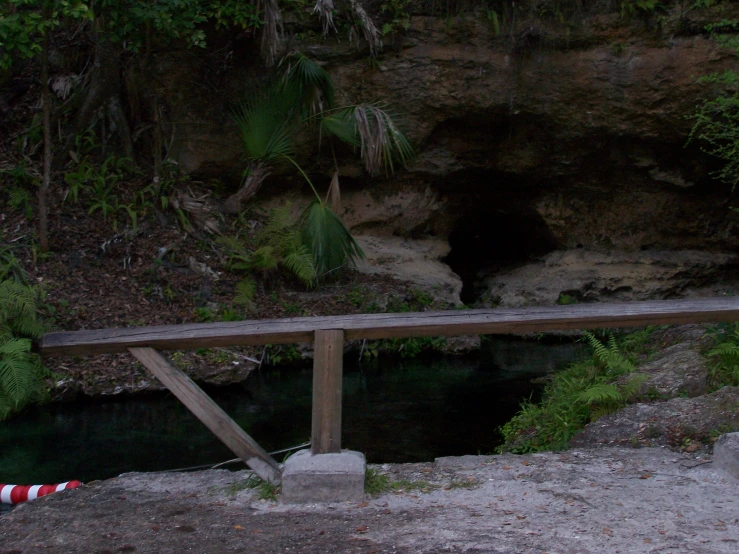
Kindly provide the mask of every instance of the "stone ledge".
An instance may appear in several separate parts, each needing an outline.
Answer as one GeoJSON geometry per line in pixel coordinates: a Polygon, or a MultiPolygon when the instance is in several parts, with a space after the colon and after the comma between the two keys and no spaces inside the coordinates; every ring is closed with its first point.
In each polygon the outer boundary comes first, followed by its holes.
{"type": "Polygon", "coordinates": [[[737,479],[739,479],[739,432],[721,435],[714,445],[714,466],[719,469],[723,470],[737,479]]]}

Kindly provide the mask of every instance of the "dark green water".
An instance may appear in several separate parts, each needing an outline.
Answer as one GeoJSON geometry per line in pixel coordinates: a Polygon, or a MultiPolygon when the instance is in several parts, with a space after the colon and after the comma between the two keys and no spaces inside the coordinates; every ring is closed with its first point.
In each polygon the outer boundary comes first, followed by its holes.
{"type": "MultiPolygon", "coordinates": [[[[496,429],[513,416],[522,400],[538,393],[530,381],[579,356],[579,344],[545,344],[500,338],[488,344],[479,357],[471,359],[439,358],[428,360],[380,360],[360,367],[345,359],[343,422],[343,447],[363,451],[370,462],[431,461],[437,456],[488,453],[501,441],[496,429]]],[[[0,483],[32,484],[109,478],[128,471],[157,471],[221,462],[236,457],[171,395],[128,398],[114,401],[47,405],[0,424],[0,483]]],[[[210,391],[213,398],[269,452],[309,441],[312,379],[310,366],[294,370],[265,368],[251,375],[245,385],[210,391]]]]}

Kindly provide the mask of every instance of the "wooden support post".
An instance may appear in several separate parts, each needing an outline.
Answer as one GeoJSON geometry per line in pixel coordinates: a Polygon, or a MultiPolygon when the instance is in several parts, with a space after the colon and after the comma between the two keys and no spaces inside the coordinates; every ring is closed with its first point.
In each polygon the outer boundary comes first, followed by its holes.
{"type": "Polygon", "coordinates": [[[311,441],[313,454],[333,453],[341,451],[341,422],[344,330],[316,330],[314,341],[313,394],[312,421],[312,436],[311,441]]]}
{"type": "Polygon", "coordinates": [[[230,449],[238,456],[260,477],[266,481],[278,484],[281,482],[281,471],[277,463],[232,419],[201,389],[189,377],[183,373],[158,352],[152,348],[130,348],[129,351],[146,367],[200,420],[230,449]]]}

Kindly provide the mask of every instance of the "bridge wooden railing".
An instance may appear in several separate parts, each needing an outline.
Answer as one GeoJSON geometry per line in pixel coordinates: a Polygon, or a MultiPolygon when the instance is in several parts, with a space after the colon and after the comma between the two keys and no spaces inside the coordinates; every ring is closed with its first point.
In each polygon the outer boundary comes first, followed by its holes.
{"type": "Polygon", "coordinates": [[[215,347],[314,342],[314,362],[311,448],[314,454],[336,452],[341,450],[342,356],[344,340],[537,332],[559,330],[734,321],[739,320],[739,297],[673,300],[608,304],[585,304],[564,306],[409,313],[394,313],[329,316],[214,323],[190,324],[48,333],[40,341],[39,350],[45,356],[78,355],[130,352],[145,366],[215,434],[261,477],[278,483],[281,477],[279,465],[190,379],[157,351],[215,347]]]}

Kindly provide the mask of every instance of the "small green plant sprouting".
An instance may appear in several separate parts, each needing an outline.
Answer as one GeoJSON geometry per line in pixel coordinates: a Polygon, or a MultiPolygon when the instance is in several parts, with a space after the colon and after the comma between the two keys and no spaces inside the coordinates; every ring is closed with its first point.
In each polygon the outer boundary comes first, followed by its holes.
{"type": "Polygon", "coordinates": [[[91,189],[91,199],[88,211],[90,215],[99,210],[102,214],[105,221],[109,215],[114,214],[119,208],[117,196],[112,194],[115,184],[107,185],[104,180],[97,180],[91,189]]]}
{"type": "Polygon", "coordinates": [[[270,482],[265,481],[256,475],[252,475],[246,480],[245,484],[246,488],[255,490],[257,500],[266,500],[277,501],[281,488],[280,486],[270,482]]]}
{"type": "Polygon", "coordinates": [[[390,478],[376,469],[368,467],[365,473],[365,492],[373,496],[377,496],[389,492],[401,492],[418,491],[426,493],[439,489],[440,485],[430,483],[426,481],[404,479],[395,481],[390,478]]]}
{"type": "Polygon", "coordinates": [[[500,18],[497,12],[491,8],[486,11],[486,17],[495,35],[498,36],[500,35],[500,30],[501,26],[500,22],[500,18]]]}
{"type": "Polygon", "coordinates": [[[31,220],[33,215],[32,202],[32,195],[27,189],[19,187],[15,187],[10,190],[9,201],[10,206],[15,209],[22,208],[25,216],[27,220],[31,220]]]}
{"type": "Polygon", "coordinates": [[[380,12],[385,16],[386,20],[382,26],[382,35],[388,35],[407,31],[410,27],[410,13],[412,0],[384,0],[380,6],[380,12]]]}
{"type": "Polygon", "coordinates": [[[28,275],[21,262],[16,256],[15,249],[8,245],[6,246],[0,246],[0,282],[6,279],[10,279],[21,284],[27,284],[28,280],[28,275]]]}
{"type": "Polygon", "coordinates": [[[196,307],[194,311],[195,313],[195,320],[198,322],[211,322],[216,320],[216,313],[209,307],[206,306],[202,307],[196,307]]]}
{"type": "Polygon", "coordinates": [[[381,473],[376,469],[367,467],[365,474],[365,492],[373,496],[378,496],[391,490],[391,481],[389,477],[381,473]]]}
{"type": "Polygon", "coordinates": [[[565,293],[560,293],[560,294],[557,300],[557,305],[566,305],[577,304],[578,300],[575,296],[569,295],[565,293]]]}
{"type": "Polygon", "coordinates": [[[302,358],[300,351],[293,345],[265,345],[264,364],[273,366],[277,366],[283,364],[287,364],[301,360],[302,358]]]}

